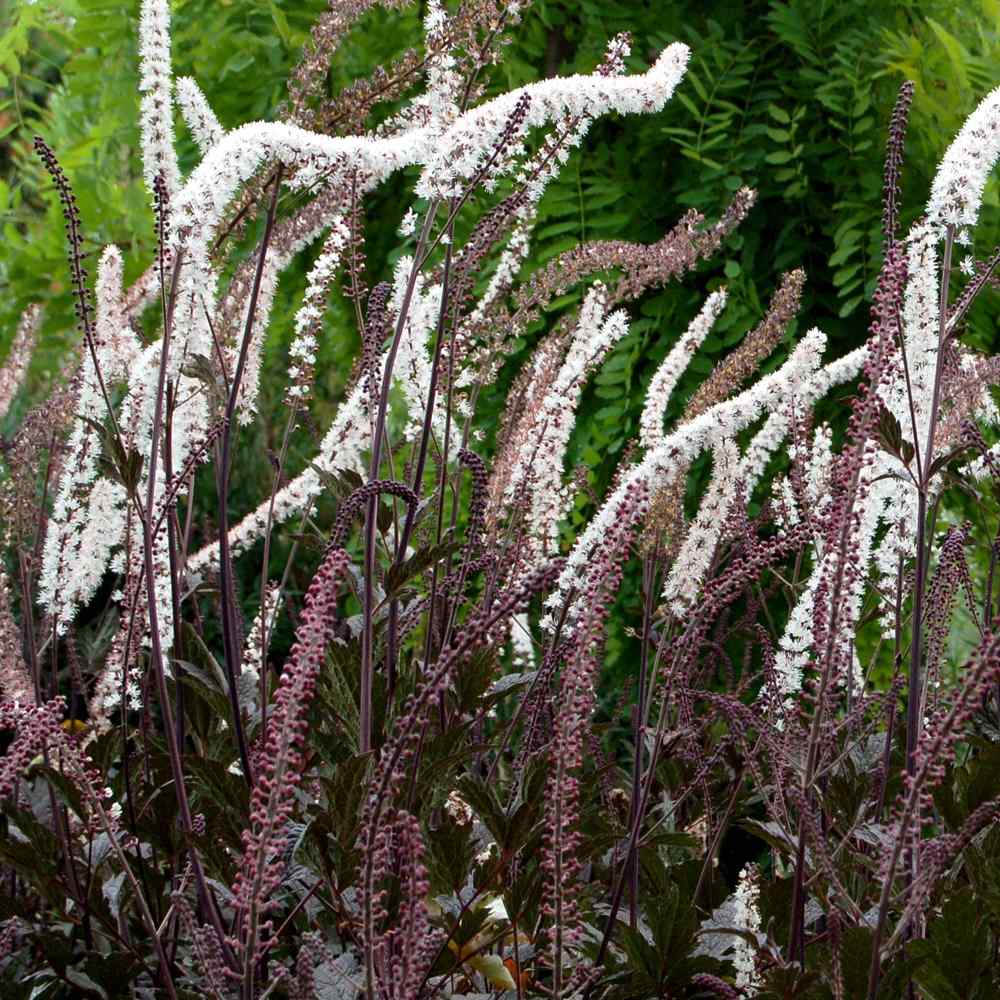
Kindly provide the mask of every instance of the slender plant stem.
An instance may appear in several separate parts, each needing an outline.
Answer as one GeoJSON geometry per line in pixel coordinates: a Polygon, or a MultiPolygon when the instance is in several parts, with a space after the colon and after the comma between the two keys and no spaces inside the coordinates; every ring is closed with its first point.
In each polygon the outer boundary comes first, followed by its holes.
{"type": "MultiPolygon", "coordinates": [[[[166,681],[165,660],[160,639],[155,570],[153,557],[154,543],[152,519],[154,509],[158,459],[163,423],[164,396],[177,287],[182,258],[178,255],[173,266],[170,290],[161,345],[161,354],[151,433],[151,444],[147,470],[147,485],[145,513],[140,519],[143,533],[143,554],[152,665],[163,721],[172,778],[182,828],[189,841],[193,838],[193,822],[186,788],[181,749],[178,743],[166,681]]],[[[197,849],[191,846],[189,853],[202,905],[208,914],[224,957],[235,968],[235,961],[221,922],[216,901],[208,886],[197,849]]]]}
{"type": "MultiPolygon", "coordinates": [[[[284,430],[281,447],[277,459],[269,500],[267,517],[264,534],[264,542],[261,569],[260,608],[260,661],[258,665],[259,674],[260,732],[266,732],[267,720],[267,683],[268,679],[267,662],[271,623],[268,619],[267,608],[267,598],[270,552],[274,520],[274,506],[289,445],[292,431],[298,412],[298,406],[293,403],[284,430]]],[[[274,607],[277,611],[277,600],[274,607]]]]}
{"type": "MultiPolygon", "coordinates": [[[[952,253],[954,241],[954,227],[949,224],[946,228],[940,287],[938,346],[923,462],[920,466],[916,531],[916,561],[911,624],[910,668],[908,680],[905,771],[912,785],[917,771],[917,748],[922,727],[921,710],[923,695],[923,648],[924,606],[927,582],[930,539],[927,530],[928,499],[934,462],[934,445],[941,398],[944,367],[944,347],[947,334],[947,309],[952,253]]],[[[881,946],[896,861],[901,851],[906,847],[904,880],[908,890],[916,879],[919,860],[917,844],[911,841],[908,823],[901,822],[893,850],[890,872],[883,887],[878,919],[873,936],[869,984],[869,1000],[876,1000],[881,969],[881,946]]]]}
{"type": "MultiPolygon", "coordinates": [[[[362,654],[359,702],[359,748],[361,753],[368,753],[372,747],[372,698],[374,675],[374,586],[378,497],[374,495],[367,505],[365,524],[364,617],[362,633],[362,654]]],[[[385,363],[373,436],[368,481],[376,481],[380,467],[382,442],[385,433],[392,374],[419,273],[426,257],[428,240],[439,201],[432,199],[423,223],[395,325],[393,338],[385,363]]]]}
{"type": "Polygon", "coordinates": [[[257,262],[238,359],[227,401],[220,444],[220,457],[218,471],[218,494],[220,603],[225,670],[233,724],[244,779],[249,787],[253,787],[253,772],[243,722],[237,687],[241,656],[238,634],[232,559],[229,537],[229,521],[228,500],[231,471],[233,422],[253,330],[266,256],[273,230],[283,168],[279,165],[274,176],[273,191],[263,238],[258,254],[257,262]]]}

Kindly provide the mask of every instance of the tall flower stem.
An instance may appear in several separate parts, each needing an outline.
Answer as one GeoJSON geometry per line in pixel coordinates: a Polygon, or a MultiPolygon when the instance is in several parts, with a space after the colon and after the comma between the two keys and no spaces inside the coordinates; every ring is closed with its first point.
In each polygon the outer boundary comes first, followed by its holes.
{"type": "MultiPolygon", "coordinates": [[[[922,726],[923,672],[923,633],[929,557],[928,518],[928,497],[934,466],[933,450],[941,398],[944,364],[943,360],[945,343],[948,333],[947,311],[951,264],[955,230],[950,224],[946,228],[940,287],[938,345],[926,443],[919,471],[916,535],[916,559],[911,628],[910,666],[908,682],[905,771],[910,782],[914,782],[917,771],[917,747],[922,726]]],[[[872,944],[872,955],[869,982],[869,1000],[876,1000],[881,968],[881,944],[888,912],[889,890],[893,879],[897,857],[903,849],[902,838],[909,838],[908,823],[901,823],[890,870],[885,882],[872,944]]],[[[905,849],[905,883],[909,889],[916,879],[919,853],[914,842],[905,849]]]]}
{"type": "Polygon", "coordinates": [[[266,255],[273,230],[283,168],[279,165],[274,176],[273,192],[257,263],[238,360],[227,401],[220,444],[220,458],[218,476],[219,515],[219,549],[220,603],[225,666],[229,699],[233,718],[233,729],[237,743],[244,778],[249,788],[253,786],[253,775],[238,697],[237,688],[241,657],[238,638],[232,560],[229,538],[228,498],[231,472],[233,421],[253,329],[266,255]]]}
{"type": "MultiPolygon", "coordinates": [[[[163,513],[166,523],[170,576],[173,625],[173,646],[178,659],[185,659],[181,611],[180,568],[175,500],[164,499],[165,509],[163,513]]],[[[167,417],[165,425],[164,474],[168,489],[173,479],[173,444],[172,440],[173,414],[176,401],[176,386],[172,383],[167,384],[167,417]]],[[[178,745],[183,747],[185,739],[184,704],[184,686],[178,683],[175,690],[176,708],[176,728],[178,745]]]]}
{"type": "Polygon", "coordinates": [[[292,430],[298,414],[298,405],[292,404],[284,430],[281,445],[277,458],[270,496],[264,536],[261,568],[260,607],[261,611],[260,650],[260,662],[256,665],[259,672],[259,695],[261,715],[260,724],[260,732],[266,732],[267,722],[267,684],[268,680],[267,661],[271,625],[267,609],[268,574],[274,518],[275,499],[287,456],[292,430]]]}
{"type": "MultiPolygon", "coordinates": [[[[969,713],[972,707],[982,697],[983,687],[978,684],[982,676],[996,675],[996,663],[1000,655],[1000,637],[988,633],[964,670],[964,683],[958,698],[947,714],[939,720],[937,731],[921,755],[916,768],[907,783],[905,796],[899,813],[898,834],[894,839],[882,882],[869,971],[868,1000],[877,1000],[881,968],[881,943],[893,894],[894,877],[907,841],[910,837],[910,826],[918,822],[922,799],[925,795],[925,786],[934,780],[935,763],[958,728],[958,721],[969,713]]],[[[910,908],[908,899],[904,905],[904,916],[889,940],[889,947],[904,936],[907,931],[905,919],[910,908]]]]}
{"type": "MultiPolygon", "coordinates": [[[[365,522],[364,619],[362,635],[362,654],[359,703],[359,749],[362,754],[372,749],[372,697],[374,677],[374,585],[378,496],[374,495],[368,502],[365,522]]],[[[430,203],[423,223],[396,321],[393,338],[385,363],[372,442],[369,475],[370,481],[376,481],[381,460],[382,443],[385,435],[391,379],[402,335],[420,270],[426,257],[429,237],[439,202],[436,198],[430,203]]]]}
{"type": "Polygon", "coordinates": [[[922,698],[922,650],[924,607],[929,553],[927,543],[927,500],[933,468],[933,449],[940,404],[945,339],[947,335],[947,309],[951,262],[954,238],[954,227],[947,226],[940,287],[938,345],[932,398],[926,442],[920,467],[917,522],[916,563],[912,619],[912,633],[907,715],[906,769],[911,778],[915,771],[914,755],[920,728],[920,709],[922,698]]]}
{"type": "MultiPolygon", "coordinates": [[[[160,365],[154,405],[148,472],[145,512],[141,517],[144,570],[153,671],[161,710],[170,766],[181,826],[189,843],[193,837],[193,823],[186,787],[183,763],[166,682],[166,670],[160,637],[157,607],[156,577],[153,559],[154,537],[152,520],[155,500],[155,489],[159,447],[163,426],[164,395],[174,309],[182,257],[178,254],[173,265],[170,291],[165,306],[166,323],[163,330],[160,365]]],[[[228,963],[234,964],[234,958],[223,928],[216,901],[208,886],[197,849],[192,844],[188,849],[201,903],[211,922],[221,949],[228,963]]]]}

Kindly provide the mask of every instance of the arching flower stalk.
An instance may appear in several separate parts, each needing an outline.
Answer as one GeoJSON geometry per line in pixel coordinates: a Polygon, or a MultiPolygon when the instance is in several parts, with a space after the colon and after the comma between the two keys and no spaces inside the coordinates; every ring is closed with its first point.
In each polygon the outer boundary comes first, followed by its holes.
{"type": "Polygon", "coordinates": [[[652,450],[662,444],[664,437],[664,422],[671,395],[678,382],[724,308],[727,300],[726,288],[721,288],[710,294],[696,317],[692,320],[685,333],[677,342],[657,369],[647,390],[640,425],[640,442],[645,449],[652,450]]]}
{"type": "Polygon", "coordinates": [[[738,449],[732,440],[723,440],[713,450],[713,474],[697,514],[691,523],[664,584],[662,598],[678,617],[682,617],[695,601],[709,569],[731,504],[741,483],[738,449]]]}
{"type": "Polygon", "coordinates": [[[531,470],[530,509],[527,513],[528,545],[526,556],[528,567],[533,568],[558,550],[558,528],[568,505],[564,476],[565,455],[579,402],[589,374],[594,371],[614,344],[625,336],[628,328],[624,311],[606,312],[606,288],[597,282],[585,299],[564,360],[549,389],[537,404],[523,433],[524,437],[506,485],[508,502],[527,486],[527,471],[531,470]]]}
{"type": "Polygon", "coordinates": [[[547,875],[547,892],[542,911],[550,922],[548,934],[553,973],[552,994],[560,999],[569,987],[564,970],[582,943],[584,930],[576,897],[582,861],[579,856],[580,778],[595,702],[605,624],[637,524],[648,502],[645,484],[638,480],[627,487],[615,512],[614,522],[597,549],[581,597],[583,611],[575,626],[575,632],[559,684],[559,708],[554,721],[551,751],[552,762],[546,797],[546,835],[543,868],[547,875]]]}
{"type": "Polygon", "coordinates": [[[203,157],[222,140],[225,132],[196,80],[190,77],[182,77],[177,80],[176,89],[176,101],[187,126],[203,157]]]}
{"type": "Polygon", "coordinates": [[[140,106],[141,145],[144,177],[148,191],[152,195],[157,177],[162,178],[168,194],[173,195],[179,187],[180,176],[174,144],[171,55],[170,16],[169,0],[143,0],[140,10],[139,25],[139,40],[140,70],[139,91],[142,95],[140,106]]]}
{"type": "Polygon", "coordinates": [[[279,882],[284,868],[283,852],[288,836],[286,825],[295,801],[295,791],[302,779],[303,760],[301,754],[306,727],[306,717],[333,628],[339,587],[348,571],[348,557],[343,550],[335,547],[326,555],[309,588],[289,663],[285,667],[269,717],[262,758],[264,765],[256,777],[251,794],[251,825],[244,834],[244,854],[233,890],[239,915],[238,925],[243,979],[243,998],[253,1000],[255,967],[260,957],[261,935],[272,929],[265,917],[271,907],[270,897],[279,882]]]}
{"type": "MultiPolygon", "coordinates": [[[[578,538],[569,556],[556,591],[546,602],[550,612],[546,620],[548,628],[554,625],[553,612],[558,613],[572,592],[579,592],[587,577],[587,565],[596,547],[615,521],[617,508],[629,487],[635,483],[644,483],[653,491],[660,482],[671,477],[678,466],[685,467],[704,449],[719,445],[724,439],[733,437],[761,416],[797,393],[819,367],[825,338],[819,330],[811,330],[797,346],[788,360],[778,371],[766,377],[733,399],[716,404],[664,437],[663,442],[623,476],[621,482],[578,538]]],[[[579,601],[569,600],[571,617],[579,601]]]]}
{"type": "Polygon", "coordinates": [[[16,396],[24,382],[38,336],[42,317],[41,306],[33,305],[27,308],[21,317],[6,360],[0,370],[0,420],[7,415],[16,396]]]}

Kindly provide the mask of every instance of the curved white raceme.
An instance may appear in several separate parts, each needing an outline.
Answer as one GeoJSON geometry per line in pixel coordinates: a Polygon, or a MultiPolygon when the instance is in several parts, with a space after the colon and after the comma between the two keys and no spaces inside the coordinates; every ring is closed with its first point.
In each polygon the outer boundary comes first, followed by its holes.
{"type": "Polygon", "coordinates": [[[100,584],[114,548],[124,529],[126,494],[121,484],[98,476],[101,441],[97,427],[105,422],[106,404],[101,382],[106,390],[132,373],[140,346],[127,321],[122,290],[123,259],[117,247],[106,247],[98,266],[94,347],[100,379],[90,350],[84,352],[77,381],[76,416],[68,447],[75,460],[66,464],[60,478],[46,534],[39,585],[39,600],[53,615],[58,631],[63,633],[78,606],[90,600],[100,584]]]}
{"type": "Polygon", "coordinates": [[[41,307],[35,304],[28,307],[21,316],[6,359],[0,369],[0,419],[5,417],[25,379],[40,329],[42,314],[41,307]]]}
{"type": "Polygon", "coordinates": [[[95,333],[97,342],[104,350],[103,363],[111,366],[106,375],[113,378],[121,377],[133,362],[139,347],[138,341],[130,327],[124,303],[123,275],[124,263],[121,253],[117,246],[109,245],[104,251],[99,263],[95,291],[96,304],[95,333]]]}
{"type": "Polygon", "coordinates": [[[193,138],[203,156],[219,143],[224,135],[224,131],[207,99],[195,80],[189,76],[177,79],[175,95],[178,107],[193,138]]]}
{"type": "Polygon", "coordinates": [[[677,383],[724,308],[727,300],[726,288],[721,288],[709,295],[697,316],[692,320],[685,333],[672,348],[654,375],[646,394],[646,399],[640,422],[640,444],[647,449],[655,448],[662,443],[665,435],[664,426],[665,416],[670,397],[677,383]]]}
{"type": "Polygon", "coordinates": [[[921,451],[926,442],[938,349],[939,323],[938,311],[940,291],[938,242],[941,234],[937,227],[926,223],[914,227],[906,240],[907,279],[902,312],[904,341],[909,372],[909,391],[902,374],[879,388],[880,396],[912,440],[911,398],[917,424],[916,443],[921,451]]]}
{"type": "Polygon", "coordinates": [[[296,314],[293,325],[294,335],[289,351],[290,363],[287,395],[290,400],[302,400],[310,394],[318,346],[316,334],[320,328],[326,295],[351,234],[341,216],[331,221],[330,230],[320,254],[314,262],[307,279],[307,287],[302,304],[296,314]]]}
{"type": "Polygon", "coordinates": [[[627,316],[622,310],[607,314],[607,289],[598,281],[585,297],[566,355],[552,384],[541,400],[515,459],[506,485],[505,498],[509,503],[524,489],[531,505],[525,523],[526,569],[532,569],[558,550],[558,530],[571,498],[563,481],[565,456],[576,415],[576,410],[588,378],[610,350],[628,331],[627,316]]]}
{"type": "Polygon", "coordinates": [[[928,222],[937,226],[950,225],[958,227],[973,226],[977,223],[986,182],[1000,155],[1000,86],[989,93],[969,117],[943,157],[933,182],[927,209],[928,222]]]}
{"type": "Polygon", "coordinates": [[[729,509],[741,482],[739,452],[735,442],[727,438],[713,449],[713,474],[696,516],[690,524],[663,586],[662,598],[678,617],[682,617],[695,602],[708,571],[729,509]]]}
{"type": "Polygon", "coordinates": [[[265,590],[263,602],[254,617],[245,642],[243,660],[245,665],[244,672],[255,680],[259,679],[261,667],[266,664],[266,653],[269,646],[275,624],[282,607],[283,597],[279,584],[272,580],[265,590]]]}
{"type": "Polygon", "coordinates": [[[172,111],[171,49],[169,0],[142,0],[139,24],[139,91],[142,95],[140,106],[140,120],[143,173],[147,188],[152,194],[157,177],[162,177],[168,194],[172,196],[179,186],[180,174],[174,143],[172,111]]]}
{"type": "MultiPolygon", "coordinates": [[[[484,167],[522,98],[528,97],[528,108],[521,130],[544,125],[563,117],[595,117],[612,111],[623,114],[652,113],[661,110],[674,91],[685,71],[690,53],[687,46],[676,43],[666,48],[646,74],[627,76],[578,75],[554,78],[527,85],[502,95],[460,116],[446,132],[427,160],[415,190],[418,197],[450,197],[460,193],[463,184],[484,167]]],[[[501,161],[489,168],[491,176],[496,177],[510,167],[501,161]]]]}
{"type": "MultiPolygon", "coordinates": [[[[684,44],[670,45],[647,73],[621,77],[575,75],[555,78],[517,88],[461,115],[442,134],[423,127],[390,137],[330,137],[283,123],[251,122],[226,134],[210,151],[178,196],[174,208],[174,239],[198,259],[239,187],[267,162],[297,167],[296,187],[312,186],[318,176],[357,170],[368,179],[369,189],[403,166],[423,164],[417,197],[445,197],[455,192],[453,185],[471,180],[491,153],[522,97],[528,99],[528,112],[520,129],[542,126],[567,115],[597,116],[614,111],[621,113],[650,113],[661,110],[683,75],[690,53],[684,44]]],[[[510,151],[496,161],[508,172],[517,162],[517,157],[510,151]]]]}
{"type": "MultiPolygon", "coordinates": [[[[428,344],[428,339],[436,324],[441,305],[442,287],[438,284],[427,284],[422,275],[417,275],[413,287],[408,310],[400,334],[400,342],[393,377],[402,388],[408,419],[404,432],[406,440],[412,439],[420,432],[430,390],[432,367],[428,344]]],[[[404,305],[404,298],[409,276],[413,266],[413,259],[405,255],[397,262],[394,279],[393,294],[390,304],[390,315],[398,320],[404,305]]],[[[438,395],[432,417],[435,432],[440,438],[444,429],[444,416],[443,401],[438,395]]]]}
{"type": "MultiPolygon", "coordinates": [[[[804,672],[812,658],[816,593],[821,582],[837,570],[838,552],[823,552],[817,544],[817,557],[804,589],[792,611],[776,652],[775,665],[779,693],[789,699],[801,689],[804,672]]],[[[873,482],[874,477],[869,469],[867,490],[862,492],[860,516],[857,521],[855,549],[851,557],[858,566],[866,566],[871,562],[874,538],[887,499],[893,487],[887,481],[873,482]]],[[[842,597],[839,613],[842,621],[853,623],[857,621],[866,582],[866,575],[862,573],[855,577],[849,589],[842,597]]],[[[846,627],[838,630],[834,652],[853,663],[853,628],[846,627]]]]}
{"type": "MultiPolygon", "coordinates": [[[[175,207],[175,233],[193,230],[198,219],[218,219],[237,189],[264,159],[282,154],[299,163],[301,185],[323,172],[317,164],[361,162],[372,185],[400,166],[420,160],[422,143],[435,148],[453,140],[450,131],[430,142],[428,130],[416,130],[382,139],[332,139],[295,128],[258,124],[231,131],[198,168],[175,207]],[[264,138],[265,150],[247,150],[255,134],[264,138]],[[221,173],[225,191],[221,196],[213,183],[213,177],[221,173]],[[300,155],[295,152],[295,143],[301,142],[300,155]]],[[[461,116],[454,125],[483,118],[503,118],[522,95],[544,96],[529,124],[545,124],[545,113],[565,124],[573,114],[584,118],[567,126],[568,145],[578,144],[589,119],[612,109],[622,110],[629,101],[641,111],[658,111],[672,93],[686,66],[688,51],[684,45],[671,45],[648,73],[619,79],[602,76],[559,78],[521,88],[514,100],[498,105],[499,98],[461,116]],[[580,94],[572,93],[584,79],[596,84],[580,94]],[[601,93],[611,101],[602,111],[601,93]]],[[[230,540],[235,552],[260,539],[270,518],[275,524],[309,510],[322,489],[323,474],[342,468],[363,469],[362,456],[368,442],[369,427],[363,404],[363,390],[359,384],[349,393],[321,444],[314,464],[276,493],[273,509],[266,500],[232,529],[230,540]]],[[[497,295],[508,288],[527,253],[535,208],[548,182],[562,165],[561,157],[552,157],[535,173],[517,224],[487,289],[466,323],[473,327],[497,295]]],[[[189,559],[189,568],[198,573],[215,563],[217,544],[204,547],[189,559]]],[[[195,240],[195,250],[204,251],[204,241],[195,240]]],[[[204,328],[199,335],[202,348],[207,338],[204,328]]],[[[421,366],[418,356],[412,356],[412,365],[421,366]]],[[[417,398],[411,382],[410,398],[417,398]]]]}
{"type": "Polygon", "coordinates": [[[582,592],[587,575],[587,566],[595,550],[607,534],[630,487],[640,483],[646,484],[651,492],[674,476],[678,468],[686,468],[705,448],[713,448],[734,437],[766,413],[774,412],[803,387],[818,369],[826,339],[820,330],[814,329],[809,331],[780,369],[733,398],[714,405],[700,415],[666,435],[661,444],[625,474],[587,527],[578,537],[569,555],[555,590],[545,603],[550,612],[542,624],[549,628],[553,623],[551,612],[569,604],[568,616],[574,615],[574,600],[571,595],[582,592]]]}

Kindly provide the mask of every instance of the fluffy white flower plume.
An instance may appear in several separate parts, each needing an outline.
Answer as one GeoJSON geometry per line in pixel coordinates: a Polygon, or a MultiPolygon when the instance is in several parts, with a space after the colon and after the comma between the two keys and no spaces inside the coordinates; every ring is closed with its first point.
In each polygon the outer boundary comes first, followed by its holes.
{"type": "Polygon", "coordinates": [[[651,449],[660,445],[664,438],[664,420],[670,397],[678,381],[724,308],[727,300],[726,288],[721,288],[708,296],[696,317],[692,320],[685,333],[674,346],[656,371],[648,389],[640,422],[640,442],[644,448],[651,449]]]}
{"type": "MultiPolygon", "coordinates": [[[[633,76],[578,75],[541,81],[506,93],[460,116],[426,160],[416,191],[419,197],[450,197],[460,193],[463,182],[472,177],[484,164],[510,122],[516,107],[525,95],[529,101],[521,133],[532,127],[541,126],[562,118],[594,117],[613,111],[624,114],[657,112],[662,109],[684,74],[690,53],[688,47],[677,42],[666,49],[647,73],[633,76]]],[[[500,172],[505,165],[498,164],[490,173],[500,172]]]]}
{"type": "MultiPolygon", "coordinates": [[[[791,386],[783,404],[771,410],[762,426],[753,437],[742,456],[736,456],[734,442],[727,440],[714,449],[715,467],[712,479],[698,512],[664,585],[664,598],[678,615],[685,613],[695,600],[721,533],[724,519],[738,485],[749,495],[763,475],[768,461],[788,436],[794,411],[806,412],[833,387],[855,377],[864,363],[868,348],[863,346],[836,360],[815,370],[811,375],[791,386]]],[[[819,456],[819,465],[812,474],[812,486],[817,506],[827,500],[821,478],[829,469],[830,451],[830,434],[819,432],[819,456]]]]}
{"type": "MultiPolygon", "coordinates": [[[[561,608],[573,592],[582,592],[589,559],[608,533],[629,488],[638,483],[646,483],[652,493],[659,485],[669,481],[678,468],[686,468],[705,449],[717,446],[727,439],[732,439],[766,412],[774,412],[795,397],[818,369],[826,338],[819,329],[811,329],[796,347],[783,366],[734,398],[717,404],[664,437],[663,442],[625,475],[587,527],[578,537],[569,555],[555,590],[545,604],[550,611],[561,608]]],[[[551,615],[542,624],[551,628],[551,615]]]]}
{"type": "Polygon", "coordinates": [[[563,482],[565,455],[575,419],[576,409],[587,380],[612,346],[628,332],[627,315],[620,310],[606,316],[608,292],[603,284],[596,283],[585,298],[569,349],[553,384],[543,398],[512,469],[506,492],[509,501],[528,481],[531,509],[527,521],[527,558],[529,569],[558,550],[558,529],[570,499],[563,482]]]}
{"type": "Polygon", "coordinates": [[[944,155],[934,179],[927,210],[928,223],[934,225],[974,226],[977,222],[986,182],[1000,155],[1000,86],[988,94],[966,121],[944,155]]]}
{"type": "Polygon", "coordinates": [[[0,369],[0,419],[6,416],[26,376],[41,324],[41,308],[36,304],[28,307],[21,316],[6,361],[0,369]]]}
{"type": "MultiPolygon", "coordinates": [[[[123,263],[119,249],[109,245],[102,254],[97,274],[94,336],[97,370],[90,352],[85,350],[78,379],[77,418],[68,444],[77,460],[63,467],[44,545],[39,593],[41,604],[54,616],[58,630],[63,631],[79,607],[91,600],[125,535],[128,498],[120,482],[97,476],[102,441],[94,426],[107,422],[107,406],[96,371],[100,371],[106,389],[122,381],[129,386],[117,422],[123,446],[146,456],[151,445],[153,393],[159,369],[160,345],[155,343],[142,348],[129,323],[127,304],[122,285],[123,263]]],[[[182,376],[177,387],[187,403],[176,411],[174,427],[175,467],[205,428],[204,400],[197,382],[182,376]]],[[[160,597],[160,624],[165,649],[172,641],[172,610],[165,531],[161,530],[153,541],[157,551],[155,588],[160,597]]],[[[132,571],[140,572],[138,550],[134,550],[132,571]]],[[[162,467],[156,497],[163,494],[162,467]]]]}
{"type": "Polygon", "coordinates": [[[679,617],[684,615],[695,602],[708,571],[723,528],[725,519],[740,482],[739,474],[740,470],[739,453],[734,441],[726,439],[713,449],[714,466],[712,478],[703,498],[697,514],[689,526],[683,542],[664,583],[663,599],[679,617]]]}
{"type": "Polygon", "coordinates": [[[318,344],[317,335],[320,331],[327,293],[350,237],[350,233],[341,216],[331,222],[331,230],[322,248],[308,275],[306,292],[302,304],[296,313],[293,326],[294,336],[289,349],[290,362],[288,395],[289,399],[304,399],[310,394],[318,344]]]}
{"type": "Polygon", "coordinates": [[[182,77],[177,80],[176,89],[176,101],[187,126],[191,134],[203,156],[221,141],[224,131],[201,89],[192,77],[182,77]]]}
{"type": "MultiPolygon", "coordinates": [[[[759,910],[759,875],[754,867],[748,865],[741,871],[734,895],[734,912],[735,924],[737,928],[754,935],[760,932],[762,922],[759,910]]],[[[733,959],[736,986],[747,996],[755,996],[761,983],[755,966],[755,950],[744,938],[738,938],[735,945],[733,959]]]]}
{"type": "MultiPolygon", "coordinates": [[[[820,512],[829,499],[830,477],[833,461],[832,432],[828,424],[822,424],[815,429],[811,443],[803,447],[791,443],[788,449],[788,458],[793,461],[800,461],[805,465],[804,488],[809,510],[820,512]]],[[[774,488],[781,501],[777,513],[782,527],[787,529],[801,522],[801,513],[798,508],[798,499],[788,478],[782,475],[774,488]]],[[[822,537],[818,536],[813,540],[818,555],[821,550],[822,537]]]]}
{"type": "MultiPolygon", "coordinates": [[[[98,461],[102,445],[95,426],[106,422],[106,403],[91,353],[85,350],[81,363],[76,404],[76,420],[69,441],[69,453],[75,457],[62,470],[46,535],[39,586],[39,601],[53,616],[61,633],[79,606],[92,597],[100,583],[113,550],[124,530],[125,491],[118,483],[98,478],[98,461]]],[[[101,256],[96,284],[95,353],[105,387],[132,375],[139,345],[126,320],[122,296],[123,261],[118,248],[109,245],[101,256]]]]}
{"type": "Polygon", "coordinates": [[[118,246],[110,245],[105,248],[99,263],[95,289],[96,306],[95,334],[101,355],[102,371],[106,378],[119,379],[127,377],[140,348],[139,341],[130,325],[125,302],[123,284],[124,261],[118,246]]]}
{"type": "Polygon", "coordinates": [[[830,475],[833,463],[833,435],[829,424],[822,424],[816,428],[813,435],[812,446],[807,463],[805,487],[807,498],[818,509],[829,494],[830,484],[830,475]]]}
{"type": "Polygon", "coordinates": [[[937,361],[939,330],[939,231],[935,226],[925,223],[913,228],[907,238],[907,279],[902,309],[903,337],[909,373],[909,392],[902,373],[879,388],[880,396],[904,429],[906,438],[911,439],[914,432],[910,408],[911,397],[916,421],[917,444],[922,449],[925,444],[930,414],[937,361]]]}
{"type": "MultiPolygon", "coordinates": [[[[445,48],[430,57],[426,72],[426,93],[416,100],[425,104],[429,127],[444,130],[460,113],[459,102],[463,85],[463,79],[456,69],[457,61],[452,52],[445,48]]],[[[441,0],[428,0],[424,23],[426,39],[425,51],[433,52],[437,49],[436,43],[447,27],[447,13],[441,0]]]]}
{"type": "Polygon", "coordinates": [[[34,680],[22,654],[22,644],[21,631],[13,615],[9,579],[4,569],[0,566],[0,652],[0,700],[31,707],[35,704],[34,680]]]}
{"type": "Polygon", "coordinates": [[[413,207],[410,207],[405,214],[399,225],[398,232],[400,236],[407,237],[415,234],[418,217],[413,207]]]}
{"type": "Polygon", "coordinates": [[[144,180],[151,194],[157,176],[163,176],[168,193],[172,195],[178,188],[180,176],[174,144],[172,113],[171,46],[169,0],[142,0],[139,24],[139,91],[142,95],[140,106],[141,142],[144,180]]]}
{"type": "MultiPolygon", "coordinates": [[[[442,289],[438,283],[426,287],[423,275],[418,275],[414,284],[407,313],[403,324],[393,377],[402,387],[408,420],[404,433],[409,440],[420,432],[430,390],[432,368],[430,354],[427,348],[428,336],[435,327],[440,310],[442,289]]],[[[412,256],[402,256],[396,265],[392,298],[389,309],[391,315],[398,317],[402,308],[408,279],[413,266],[412,256]]],[[[433,417],[435,432],[440,435],[444,429],[444,401],[439,394],[436,400],[433,417]]]]}

